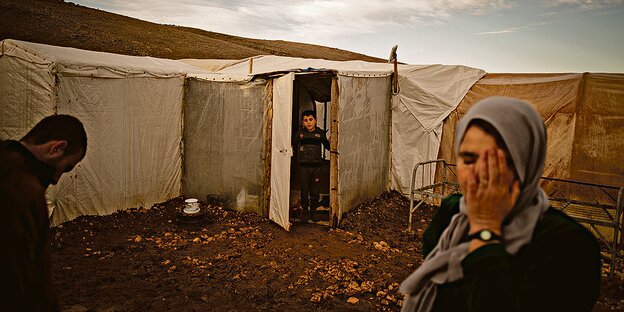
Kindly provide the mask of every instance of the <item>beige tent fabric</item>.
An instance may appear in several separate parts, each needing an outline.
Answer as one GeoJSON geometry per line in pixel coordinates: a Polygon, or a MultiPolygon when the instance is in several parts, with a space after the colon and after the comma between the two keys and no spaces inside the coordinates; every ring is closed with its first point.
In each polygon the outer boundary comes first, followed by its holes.
{"type": "Polygon", "coordinates": [[[140,206],[147,207],[180,195],[181,168],[182,110],[185,77],[187,73],[210,74],[203,70],[178,61],[144,57],[135,57],[38,44],[14,40],[3,40],[0,44],[0,117],[0,139],[19,139],[43,117],[56,113],[74,115],[84,123],[89,139],[88,150],[84,160],[70,173],[63,176],[57,186],[50,189],[48,199],[56,208],[52,214],[52,226],[85,214],[109,214],[117,210],[140,206]]]}
{"type": "MultiPolygon", "coordinates": [[[[354,85],[342,84],[346,96],[353,90],[357,91],[340,109],[350,113],[369,106],[379,97],[390,97],[389,78],[394,71],[391,64],[356,61],[343,62],[271,56],[253,57],[253,74],[249,75],[249,60],[169,60],[146,57],[136,57],[45,45],[8,39],[1,42],[0,67],[4,75],[0,89],[3,113],[0,134],[5,138],[18,138],[43,117],[55,113],[71,113],[84,120],[90,139],[89,150],[85,159],[51,194],[56,210],[53,214],[53,223],[63,222],[82,214],[104,214],[134,206],[148,206],[155,201],[165,200],[180,193],[182,104],[185,87],[184,79],[189,76],[205,81],[236,83],[242,97],[250,96],[248,85],[254,85],[253,76],[278,72],[305,71],[310,68],[331,70],[337,73],[341,81],[348,81],[354,85]],[[371,91],[359,88],[369,83],[373,85],[371,91]],[[368,77],[384,83],[364,82],[368,77]],[[169,125],[166,130],[161,123],[169,125]],[[159,181],[153,174],[160,175],[159,181]]],[[[437,140],[431,140],[439,135],[440,122],[457,104],[472,84],[485,73],[480,70],[462,66],[422,65],[399,65],[401,93],[393,96],[393,109],[398,107],[404,113],[399,121],[392,117],[393,124],[414,124],[420,127],[395,127],[419,132],[392,131],[396,141],[406,145],[393,144],[384,154],[401,155],[424,149],[423,141],[431,151],[437,150],[437,140]]],[[[410,178],[412,162],[422,160],[416,156],[391,167],[392,175],[402,181],[410,178]]],[[[386,189],[389,178],[377,170],[389,167],[385,161],[373,171],[379,178],[380,191],[386,189]]],[[[351,188],[354,194],[364,195],[370,192],[353,183],[343,182],[345,188],[351,188]]],[[[358,176],[362,166],[348,167],[346,155],[344,175],[358,176]]],[[[389,104],[378,108],[388,109],[388,116],[372,121],[375,127],[390,123],[389,104]]],[[[356,204],[357,198],[346,196],[345,207],[356,204]]],[[[358,134],[342,132],[342,140],[350,140],[358,134]]],[[[242,197],[247,198],[253,187],[246,187],[242,197]]],[[[350,125],[345,121],[343,128],[350,125]]]]}
{"type": "MultiPolygon", "coordinates": [[[[485,72],[479,69],[462,66],[431,65],[409,67],[399,71],[399,82],[400,92],[392,98],[392,141],[391,182],[392,188],[404,194],[409,194],[413,167],[420,162],[434,159],[439,151],[442,122],[457,106],[474,83],[484,76],[485,72]]],[[[420,176],[416,181],[422,181],[420,176]]]]}
{"type": "Polygon", "coordinates": [[[240,63],[244,63],[248,62],[248,59],[236,60],[211,59],[179,59],[178,61],[185,63],[192,66],[197,67],[209,72],[217,72],[226,68],[240,63]]]}
{"type": "MultiPolygon", "coordinates": [[[[398,65],[400,93],[392,95],[392,108],[391,174],[389,180],[392,188],[405,194],[409,192],[410,181],[413,167],[416,163],[434,158],[438,151],[442,121],[453,111],[473,84],[486,74],[483,70],[457,65],[436,65],[398,65]]],[[[347,77],[366,78],[379,78],[390,77],[394,70],[392,64],[357,61],[338,62],[319,59],[309,59],[274,56],[253,57],[253,72],[249,75],[249,61],[234,62],[229,67],[227,62],[211,60],[182,60],[191,64],[205,68],[221,68],[214,74],[191,75],[196,79],[226,82],[242,82],[250,80],[253,76],[281,72],[315,70],[323,69],[337,72],[339,78],[347,77]]],[[[341,89],[347,85],[341,84],[341,89]]],[[[382,91],[389,93],[390,89],[382,91]]]]}
{"type": "Polygon", "coordinates": [[[338,219],[342,219],[342,214],[355,207],[359,204],[372,199],[388,189],[389,158],[390,148],[390,123],[391,119],[390,108],[390,78],[361,78],[338,76],[340,94],[338,108],[338,181],[339,203],[338,219]]]}
{"type": "MultiPolygon", "coordinates": [[[[397,95],[400,104],[410,111],[413,116],[421,123],[426,131],[433,131],[456,106],[473,84],[486,74],[483,70],[459,65],[398,65],[400,91],[397,95]]],[[[256,75],[297,70],[316,69],[323,69],[335,71],[341,76],[362,77],[387,77],[393,74],[393,64],[375,63],[363,61],[332,61],[320,59],[308,59],[268,55],[254,58],[252,75],[256,75]]],[[[249,75],[249,63],[244,61],[220,69],[218,73],[226,75],[249,75]]],[[[208,60],[205,68],[211,68],[220,63],[213,63],[213,60],[208,60]]],[[[183,60],[188,63],[192,60],[183,60]]],[[[199,64],[203,62],[195,62],[199,64]]]]}
{"type": "MultiPolygon", "coordinates": [[[[490,96],[501,95],[515,97],[531,103],[540,113],[546,124],[548,135],[547,157],[544,176],[553,178],[618,186],[624,185],[624,168],[621,164],[621,156],[624,152],[624,74],[488,74],[474,85],[456,109],[444,122],[442,140],[438,158],[445,159],[451,163],[456,163],[453,147],[453,139],[455,124],[475,102],[490,96]]],[[[577,189],[565,189],[566,195],[577,199],[601,202],[604,196],[592,191],[581,192],[577,189]]],[[[545,185],[546,191],[555,192],[554,186],[545,185]]]]}
{"type": "Polygon", "coordinates": [[[137,77],[164,77],[183,76],[188,73],[206,73],[206,71],[179,61],[159,58],[130,56],[110,53],[90,51],[73,48],[63,47],[7,39],[2,41],[2,55],[9,56],[25,60],[31,63],[40,64],[54,64],[55,73],[64,76],[86,76],[114,78],[122,78],[130,76],[137,77]]]}
{"type": "Polygon", "coordinates": [[[182,137],[182,104],[184,77],[167,79],[151,78],[129,79],[105,79],[85,77],[61,77],[59,85],[59,114],[71,114],[83,122],[89,141],[86,158],[71,172],[63,176],[56,188],[56,193],[50,197],[57,207],[53,213],[51,223],[55,225],[82,215],[104,215],[132,207],[150,208],[153,204],[180,196],[181,166],[180,142],[182,137]]]}
{"type": "Polygon", "coordinates": [[[286,230],[290,229],[289,203],[290,185],[290,169],[291,159],[293,155],[292,145],[292,133],[291,128],[292,126],[293,92],[295,73],[289,73],[273,81],[272,104],[271,137],[271,145],[270,200],[268,217],[286,230]]]}
{"type": "Polygon", "coordinates": [[[204,200],[208,194],[219,194],[226,208],[262,213],[260,202],[262,197],[264,169],[263,156],[263,121],[267,118],[264,114],[264,101],[267,85],[267,81],[257,81],[252,84],[225,83],[198,79],[187,79],[184,109],[184,171],[182,183],[183,195],[204,200]]]}
{"type": "Polygon", "coordinates": [[[19,139],[29,131],[33,125],[43,118],[54,113],[57,102],[54,87],[54,77],[51,73],[49,65],[33,63],[18,58],[0,57],[0,106],[1,110],[0,117],[0,140],[9,139],[19,139]]]}
{"type": "MultiPolygon", "coordinates": [[[[297,70],[304,70],[308,68],[334,70],[343,75],[350,75],[363,77],[366,76],[374,76],[379,77],[392,75],[394,65],[385,63],[375,63],[363,61],[333,61],[321,59],[309,59],[290,57],[268,55],[262,56],[254,57],[253,61],[252,74],[256,75],[297,70]]],[[[249,74],[249,65],[247,60],[224,68],[218,71],[219,73],[230,74],[249,74]]]]}
{"type": "Polygon", "coordinates": [[[572,157],[569,175],[569,179],[619,186],[624,186],[624,167],[623,163],[624,147],[624,74],[586,74],[577,109],[577,118],[575,128],[574,146],[572,150],[572,157]]]}

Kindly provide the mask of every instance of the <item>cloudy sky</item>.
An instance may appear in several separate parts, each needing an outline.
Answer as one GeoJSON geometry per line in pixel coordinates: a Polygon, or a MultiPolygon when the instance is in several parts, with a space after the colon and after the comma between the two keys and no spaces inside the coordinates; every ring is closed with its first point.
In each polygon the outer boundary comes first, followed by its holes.
{"type": "Polygon", "coordinates": [[[319,44],[349,50],[387,59],[391,47],[398,44],[399,61],[412,64],[460,64],[481,68],[489,72],[624,72],[624,0],[372,0],[149,0],[68,0],[79,4],[158,23],[181,25],[234,35],[262,39],[277,39],[319,44]]]}

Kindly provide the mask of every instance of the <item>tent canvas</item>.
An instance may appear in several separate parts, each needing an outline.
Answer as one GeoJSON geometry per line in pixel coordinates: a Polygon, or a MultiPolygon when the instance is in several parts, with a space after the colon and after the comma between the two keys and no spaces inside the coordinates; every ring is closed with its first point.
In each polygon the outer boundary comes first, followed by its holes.
{"type": "MultiPolygon", "coordinates": [[[[483,70],[457,65],[398,65],[400,93],[391,95],[391,109],[392,137],[390,159],[391,168],[390,177],[391,187],[407,195],[413,167],[417,162],[436,158],[439,147],[443,121],[456,107],[473,84],[486,74],[483,70]]],[[[389,64],[360,61],[349,61],[343,62],[314,59],[272,56],[253,57],[252,70],[249,74],[250,62],[234,62],[229,66],[223,67],[212,76],[192,75],[196,78],[214,81],[241,81],[259,75],[284,72],[314,70],[330,70],[336,72],[339,77],[381,78],[392,76],[393,66],[389,64]]],[[[181,60],[199,67],[215,67],[221,64],[220,60],[181,60]]]]}
{"type": "Polygon", "coordinates": [[[455,125],[471,106],[481,99],[494,95],[512,96],[529,102],[538,110],[545,122],[548,135],[547,155],[544,176],[554,178],[617,186],[624,185],[624,170],[619,159],[624,152],[624,111],[621,106],[624,101],[624,74],[608,74],[587,73],[583,74],[489,74],[475,84],[453,113],[445,120],[441,147],[439,153],[439,158],[445,159],[451,163],[455,163],[455,154],[453,150],[453,137],[455,125]]]}
{"type": "Polygon", "coordinates": [[[182,137],[182,105],[185,75],[189,72],[204,73],[201,69],[176,61],[144,57],[134,57],[45,45],[5,39],[1,44],[0,62],[1,108],[0,139],[18,139],[43,117],[54,114],[72,114],[82,121],[88,134],[89,142],[86,157],[71,173],[64,176],[57,186],[49,188],[48,199],[55,207],[51,219],[52,226],[82,215],[105,214],[131,207],[145,207],[180,195],[181,166],[180,142],[182,137]]]}
{"type": "Polygon", "coordinates": [[[333,106],[332,133],[336,133],[335,148],[343,152],[332,160],[336,173],[333,189],[340,194],[339,217],[350,208],[390,188],[405,191],[413,163],[430,158],[438,148],[442,120],[453,110],[473,83],[485,74],[482,70],[461,66],[425,65],[399,65],[399,94],[390,94],[391,65],[358,61],[341,62],[270,56],[254,57],[251,75],[246,61],[187,60],[183,62],[145,57],[134,57],[8,40],[3,40],[0,68],[4,72],[2,93],[3,123],[0,127],[1,138],[17,138],[44,116],[56,113],[70,113],[82,119],[91,140],[86,159],[49,194],[57,207],[52,218],[54,225],[84,214],[107,214],[130,207],[146,206],[184,194],[202,198],[208,188],[220,188],[242,209],[266,212],[267,179],[272,177],[266,169],[270,126],[267,116],[272,114],[273,80],[290,72],[301,75],[311,72],[332,72],[336,78],[330,91],[337,99],[333,106]],[[248,131],[248,124],[239,125],[236,114],[243,112],[261,122],[258,130],[248,131]],[[206,129],[220,139],[202,147],[199,129],[206,129]],[[209,151],[216,153],[217,161],[193,157],[194,147],[199,154],[209,151]],[[220,108],[222,118],[211,115],[220,108]],[[229,156],[240,153],[244,159],[229,156]],[[208,72],[200,68],[208,68],[217,72],[208,72]],[[229,185],[217,186],[227,180],[229,185]]]}
{"type": "MultiPolygon", "coordinates": [[[[542,116],[547,130],[547,155],[543,177],[549,178],[542,181],[542,187],[550,197],[600,205],[617,206],[617,190],[624,185],[624,170],[620,158],[624,151],[624,74],[574,73],[564,74],[488,74],[474,85],[457,108],[444,122],[443,135],[438,157],[452,164],[456,163],[453,139],[456,123],[472,105],[484,98],[495,95],[503,95],[519,98],[532,104],[542,116]]],[[[565,204],[561,207],[569,214],[583,219],[603,222],[610,219],[604,212],[592,212],[591,208],[565,204]]],[[[592,230],[598,231],[610,241],[613,237],[612,228],[601,226],[591,226],[592,230]]],[[[440,181],[441,172],[439,170],[437,181],[440,181]]],[[[615,216],[618,211],[609,212],[615,216]]]]}
{"type": "MultiPolygon", "coordinates": [[[[336,127],[335,158],[332,167],[335,173],[332,189],[335,193],[333,212],[339,222],[343,214],[358,204],[370,199],[391,188],[407,190],[413,164],[437,155],[440,134],[443,119],[456,105],[474,82],[483,75],[483,71],[460,66],[401,66],[399,71],[406,74],[399,79],[401,92],[392,95],[390,91],[392,68],[390,64],[373,64],[359,61],[339,62],[268,56],[254,58],[250,75],[248,62],[236,62],[212,75],[191,75],[186,101],[188,106],[199,101],[207,111],[214,107],[237,107],[236,101],[231,101],[232,94],[225,92],[243,92],[245,85],[257,84],[266,79],[274,84],[283,75],[290,72],[302,76],[329,71],[334,73],[336,92],[332,92],[332,108],[336,109],[330,128],[336,127]],[[192,90],[202,84],[211,85],[210,89],[217,91],[206,100],[193,98],[202,94],[192,90]],[[224,85],[237,85],[232,88],[224,85]]],[[[274,193],[277,185],[271,184],[269,188],[267,181],[275,181],[272,175],[276,164],[270,165],[269,161],[274,161],[265,149],[264,170],[255,170],[266,172],[262,184],[265,191],[252,194],[241,191],[247,188],[242,183],[225,194],[210,195],[226,198],[238,198],[242,193],[260,199],[255,210],[267,214],[271,218],[272,213],[264,203],[275,200],[272,195],[281,194],[282,202],[288,193],[288,183],[282,183],[280,192],[274,193]]],[[[208,157],[195,152],[200,150],[191,141],[204,145],[225,144],[237,144],[219,137],[207,143],[208,136],[189,137],[185,135],[185,159],[197,159],[196,163],[209,163],[208,157]]],[[[275,123],[275,119],[279,117],[281,121],[289,119],[288,113],[281,113],[274,101],[270,101],[263,125],[273,120],[272,134],[278,131],[291,131],[287,122],[275,123]]],[[[183,194],[202,198],[215,188],[185,178],[185,184],[199,186],[188,194],[184,188],[183,194]]],[[[288,95],[268,95],[268,90],[282,94],[283,88],[265,88],[265,95],[253,95],[257,98],[279,99],[288,95]]],[[[204,67],[215,67],[214,60],[192,60],[193,65],[204,67]]],[[[281,209],[280,224],[287,228],[285,209],[281,209]]],[[[249,128],[242,120],[231,120],[239,124],[234,128],[249,128]]],[[[184,171],[189,173],[200,170],[190,169],[187,163],[184,171]]],[[[186,128],[191,129],[202,127],[186,123],[186,128]]],[[[216,169],[226,175],[228,170],[216,169]]],[[[255,175],[255,181],[261,180],[260,175],[255,175]]],[[[256,154],[264,154],[259,149],[255,149],[256,154]]],[[[235,99],[246,98],[236,94],[235,99]]],[[[278,152],[290,149],[284,146],[278,152]]],[[[277,170],[285,170],[282,164],[277,170]]],[[[256,118],[254,124],[260,124],[256,118]]]]}
{"type": "Polygon", "coordinates": [[[291,126],[294,74],[290,73],[275,80],[273,84],[273,93],[271,131],[271,163],[270,188],[271,192],[270,201],[269,218],[277,223],[287,230],[290,228],[289,215],[289,211],[290,185],[283,184],[290,184],[290,165],[293,154],[291,143],[292,132],[291,126]]]}
{"type": "Polygon", "coordinates": [[[309,84],[317,74],[320,80],[331,81],[341,91],[332,93],[331,85],[320,84],[312,93],[331,94],[331,108],[338,117],[333,116],[330,137],[334,135],[333,151],[336,186],[334,190],[338,219],[350,208],[379,194],[388,189],[390,138],[390,108],[389,77],[354,77],[337,75],[332,77],[324,71],[318,73],[291,73],[268,79],[256,79],[250,82],[197,79],[189,79],[186,101],[185,120],[185,176],[183,186],[183,195],[203,198],[207,196],[221,198],[229,208],[255,211],[265,215],[288,230],[290,226],[289,209],[291,196],[290,169],[293,152],[291,147],[292,127],[293,105],[293,82],[302,87],[304,81],[309,84]],[[253,143],[245,142],[249,149],[228,155],[229,165],[219,160],[220,156],[205,151],[205,147],[212,146],[216,149],[230,149],[242,143],[242,138],[230,130],[240,128],[242,132],[254,133],[253,143]],[[253,169],[249,179],[239,179],[234,169],[248,163],[249,159],[254,159],[253,169]],[[195,117],[212,112],[219,114],[222,110],[226,111],[213,128],[214,121],[195,117]],[[234,114],[246,99],[255,99],[248,113],[234,114]],[[212,90],[208,98],[203,90],[212,90]],[[193,166],[210,167],[207,171],[193,166]],[[265,144],[256,144],[261,137],[265,144]],[[259,131],[270,124],[269,130],[259,131]],[[209,131],[198,131],[194,129],[206,129],[209,131]],[[216,173],[218,179],[212,180],[216,173]],[[298,76],[306,79],[294,79],[298,76]],[[262,105],[266,105],[263,113],[262,105]]]}

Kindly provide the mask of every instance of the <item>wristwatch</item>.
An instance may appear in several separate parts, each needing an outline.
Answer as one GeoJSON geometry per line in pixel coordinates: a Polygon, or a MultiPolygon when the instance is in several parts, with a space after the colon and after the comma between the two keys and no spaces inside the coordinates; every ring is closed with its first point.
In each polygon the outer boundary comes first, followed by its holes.
{"type": "Polygon", "coordinates": [[[496,241],[500,241],[502,237],[499,235],[489,230],[485,229],[484,229],[477,232],[468,235],[469,240],[476,239],[478,239],[484,242],[496,241]]]}

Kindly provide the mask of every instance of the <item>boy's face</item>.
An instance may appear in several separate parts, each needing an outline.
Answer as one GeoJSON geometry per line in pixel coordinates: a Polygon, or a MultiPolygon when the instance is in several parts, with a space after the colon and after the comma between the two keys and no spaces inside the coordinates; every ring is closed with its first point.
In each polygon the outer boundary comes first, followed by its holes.
{"type": "Polygon", "coordinates": [[[304,115],[302,120],[303,122],[304,127],[309,131],[313,131],[315,129],[316,125],[316,119],[311,115],[304,115]]]}

